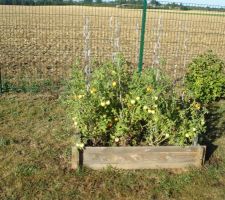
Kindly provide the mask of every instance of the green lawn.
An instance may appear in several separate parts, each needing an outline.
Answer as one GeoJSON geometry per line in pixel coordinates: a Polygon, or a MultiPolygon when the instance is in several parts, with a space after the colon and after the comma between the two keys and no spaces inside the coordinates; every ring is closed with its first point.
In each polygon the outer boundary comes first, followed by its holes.
{"type": "Polygon", "coordinates": [[[204,168],[182,173],[176,173],[169,171],[161,170],[124,171],[109,168],[101,171],[94,171],[89,169],[85,169],[78,171],[71,171],[70,166],[71,146],[73,143],[73,131],[57,96],[49,93],[44,94],[10,93],[0,96],[0,199],[14,200],[23,199],[33,200],[36,199],[44,199],[48,200],[53,199],[116,199],[153,199],[151,200],[166,199],[198,199],[210,200],[212,199],[225,200],[225,194],[225,101],[220,101],[211,106],[213,113],[208,120],[209,130],[208,128],[207,142],[210,148],[211,155],[204,168]]]}

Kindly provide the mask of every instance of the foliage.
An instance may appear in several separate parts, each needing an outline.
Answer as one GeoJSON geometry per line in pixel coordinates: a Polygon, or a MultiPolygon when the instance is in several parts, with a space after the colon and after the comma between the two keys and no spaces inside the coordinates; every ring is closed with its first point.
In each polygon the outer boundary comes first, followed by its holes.
{"type": "Polygon", "coordinates": [[[96,0],[97,5],[98,4],[102,3],[102,0],[96,0]]]}
{"type": "Polygon", "coordinates": [[[190,63],[188,67],[188,71],[185,78],[185,83],[188,90],[193,98],[205,104],[209,103],[221,97],[225,94],[225,71],[224,73],[225,66],[224,62],[220,59],[214,54],[210,51],[209,51],[197,57],[190,63]]]}
{"type": "Polygon", "coordinates": [[[107,63],[99,66],[92,72],[92,80],[90,85],[90,89],[87,90],[83,73],[76,65],[73,69],[73,74],[71,80],[68,84],[68,90],[67,97],[65,101],[68,106],[67,112],[73,121],[74,127],[81,133],[81,144],[78,142],[78,148],[82,148],[82,143],[91,146],[111,146],[115,145],[119,146],[132,145],[161,145],[165,144],[174,145],[183,145],[191,143],[196,136],[204,131],[204,110],[198,102],[191,102],[187,99],[182,101],[173,91],[173,85],[160,72],[153,69],[145,69],[141,76],[136,72],[132,72],[130,68],[123,59],[119,59],[117,64],[107,63]]]}
{"type": "Polygon", "coordinates": [[[160,6],[161,4],[159,1],[155,0],[151,0],[150,3],[150,5],[156,6],[160,6]]]}

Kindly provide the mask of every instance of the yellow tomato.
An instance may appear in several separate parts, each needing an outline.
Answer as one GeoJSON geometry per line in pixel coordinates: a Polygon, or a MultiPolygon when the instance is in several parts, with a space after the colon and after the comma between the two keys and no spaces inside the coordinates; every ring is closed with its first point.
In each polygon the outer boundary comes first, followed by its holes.
{"type": "Polygon", "coordinates": [[[116,87],[117,83],[116,81],[113,81],[112,84],[113,87],[116,87]]]}
{"type": "Polygon", "coordinates": [[[149,108],[148,113],[153,114],[155,114],[155,110],[152,110],[150,109],[149,108]]]}
{"type": "Polygon", "coordinates": [[[97,90],[94,88],[93,87],[90,91],[91,94],[94,94],[97,90]]]}
{"type": "Polygon", "coordinates": [[[136,100],[139,101],[140,99],[139,95],[137,98],[136,96],[136,100]]]}
{"type": "Polygon", "coordinates": [[[105,102],[101,102],[101,106],[103,107],[107,104],[105,102]]]}
{"type": "Polygon", "coordinates": [[[153,88],[150,86],[147,87],[147,92],[152,92],[153,88]]]}
{"type": "Polygon", "coordinates": [[[78,95],[78,99],[80,99],[84,97],[84,95],[78,95]]]}
{"type": "Polygon", "coordinates": [[[131,100],[131,102],[130,100],[131,104],[135,104],[135,100],[131,100]]]}
{"type": "Polygon", "coordinates": [[[114,119],[115,123],[116,122],[120,120],[117,118],[114,119]]]}
{"type": "Polygon", "coordinates": [[[143,110],[147,110],[148,108],[149,107],[145,105],[143,108],[143,110]]]}
{"type": "Polygon", "coordinates": [[[194,107],[195,107],[196,110],[200,110],[201,106],[199,103],[195,103],[194,107]]]}

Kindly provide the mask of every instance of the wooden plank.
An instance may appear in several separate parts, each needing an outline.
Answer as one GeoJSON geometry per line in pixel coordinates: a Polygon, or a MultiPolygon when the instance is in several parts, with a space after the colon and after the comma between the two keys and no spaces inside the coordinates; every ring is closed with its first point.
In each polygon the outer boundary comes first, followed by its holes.
{"type": "Polygon", "coordinates": [[[194,165],[189,163],[172,163],[170,164],[166,163],[162,164],[149,162],[148,163],[144,163],[126,164],[112,164],[108,165],[102,164],[98,164],[84,165],[92,169],[97,170],[103,169],[109,166],[120,169],[128,169],[132,170],[143,169],[183,169],[191,167],[198,167],[194,165]]]}
{"type": "Polygon", "coordinates": [[[181,152],[197,152],[200,147],[201,149],[201,146],[183,146],[185,147],[179,146],[146,146],[132,147],[126,146],[128,147],[87,147],[86,146],[85,151],[89,151],[89,150],[93,152],[93,150],[94,148],[94,152],[110,151],[117,152],[115,151],[121,152],[121,151],[123,152],[128,150],[130,152],[142,151],[145,152],[176,152],[174,151],[181,152]]]}
{"type": "Polygon", "coordinates": [[[84,157],[84,162],[100,162],[108,164],[113,163],[117,163],[124,162],[122,163],[142,162],[152,160],[150,161],[165,162],[174,162],[174,160],[184,161],[188,160],[193,161],[195,161],[198,154],[193,152],[187,153],[181,153],[173,152],[167,153],[169,152],[161,153],[157,152],[147,153],[146,154],[140,153],[130,154],[126,152],[126,153],[117,154],[113,153],[97,154],[85,152],[84,157]]]}
{"type": "MultiPolygon", "coordinates": [[[[87,147],[84,151],[82,159],[82,164],[88,167],[95,169],[101,169],[105,167],[110,166],[119,168],[124,169],[147,169],[172,168],[176,169],[185,168],[193,166],[198,167],[202,166],[204,161],[205,151],[205,147],[199,146],[178,147],[176,146],[161,146],[159,147],[87,147]]],[[[72,157],[74,161],[71,162],[77,161],[77,155],[72,157]]],[[[76,167],[75,163],[73,167],[76,167]]]]}
{"type": "Polygon", "coordinates": [[[79,152],[76,147],[72,147],[72,152],[71,165],[71,169],[77,169],[79,166],[79,152]]]}
{"type": "Polygon", "coordinates": [[[205,146],[202,146],[202,148],[199,148],[198,151],[196,162],[196,166],[198,167],[202,167],[200,166],[204,165],[205,160],[206,148],[205,146]]]}

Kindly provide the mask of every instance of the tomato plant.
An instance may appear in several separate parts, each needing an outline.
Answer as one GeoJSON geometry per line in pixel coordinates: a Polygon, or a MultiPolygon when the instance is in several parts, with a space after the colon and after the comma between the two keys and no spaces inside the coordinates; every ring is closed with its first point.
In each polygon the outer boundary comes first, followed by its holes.
{"type": "Polygon", "coordinates": [[[73,121],[73,126],[80,134],[80,141],[77,148],[83,148],[83,144],[90,146],[124,146],[128,145],[132,146],[139,145],[183,145],[190,144],[197,135],[205,132],[205,126],[204,115],[206,111],[198,102],[192,101],[187,97],[183,100],[174,92],[172,82],[161,72],[151,68],[144,69],[141,75],[131,69],[124,59],[119,59],[117,63],[105,63],[96,67],[93,71],[91,76],[90,87],[86,88],[86,80],[83,71],[77,66],[73,67],[72,77],[68,84],[65,101],[67,105],[67,111],[70,117],[73,121]]]}

